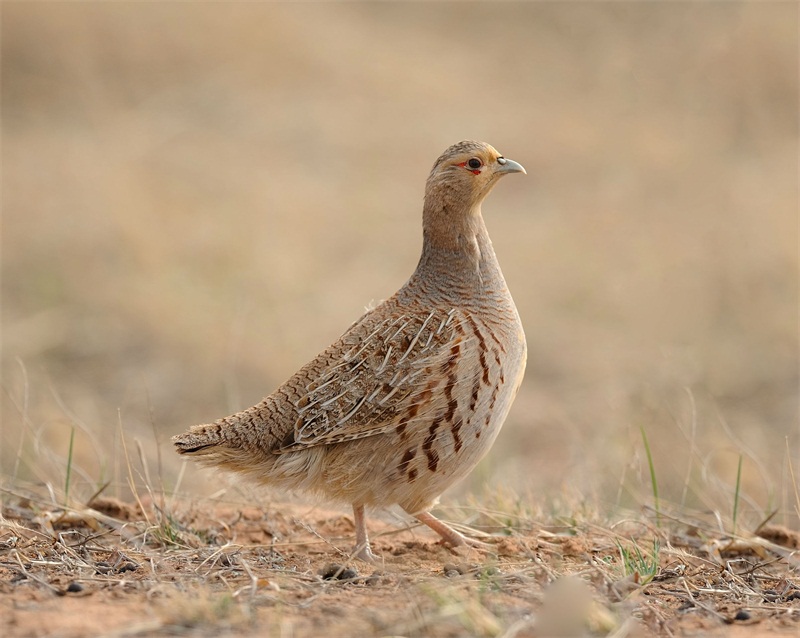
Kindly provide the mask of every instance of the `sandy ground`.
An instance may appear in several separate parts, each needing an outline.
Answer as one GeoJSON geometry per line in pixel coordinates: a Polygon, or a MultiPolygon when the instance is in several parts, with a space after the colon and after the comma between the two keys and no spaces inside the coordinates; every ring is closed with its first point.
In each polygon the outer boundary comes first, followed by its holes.
{"type": "Polygon", "coordinates": [[[372,565],[348,559],[354,524],[349,516],[324,509],[282,504],[259,507],[219,503],[169,503],[153,509],[102,497],[81,512],[45,511],[35,501],[15,500],[6,505],[0,524],[0,613],[4,636],[250,635],[291,636],[479,636],[796,635],[800,628],[800,587],[795,576],[800,535],[767,524],[757,537],[733,541],[702,525],[674,521],[660,527],[630,520],[611,526],[584,521],[545,526],[500,512],[473,513],[470,530],[489,544],[488,550],[450,550],[435,541],[427,530],[372,522],[378,563],[372,565]],[[655,540],[658,555],[651,574],[625,568],[620,548],[639,547],[643,556],[652,558],[655,540]]]}

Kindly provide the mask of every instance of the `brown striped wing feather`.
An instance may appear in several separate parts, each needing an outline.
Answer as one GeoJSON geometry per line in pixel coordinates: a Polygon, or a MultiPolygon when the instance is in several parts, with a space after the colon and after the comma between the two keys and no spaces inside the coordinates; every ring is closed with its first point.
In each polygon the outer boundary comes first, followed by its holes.
{"type": "Polygon", "coordinates": [[[455,383],[446,373],[461,355],[467,339],[463,328],[464,318],[456,309],[426,312],[368,313],[348,330],[337,343],[319,356],[318,361],[328,361],[327,365],[318,368],[311,364],[289,381],[299,397],[295,404],[298,416],[293,430],[281,446],[274,451],[279,454],[321,445],[328,445],[381,434],[399,426],[413,428],[415,423],[427,424],[448,408],[447,384],[455,383]]]}

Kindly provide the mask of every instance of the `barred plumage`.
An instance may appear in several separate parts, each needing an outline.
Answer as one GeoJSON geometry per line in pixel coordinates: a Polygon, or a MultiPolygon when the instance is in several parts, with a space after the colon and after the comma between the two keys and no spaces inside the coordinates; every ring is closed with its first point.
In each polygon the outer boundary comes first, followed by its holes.
{"type": "Polygon", "coordinates": [[[396,294],[362,316],[340,338],[256,406],[210,424],[195,426],[172,439],[179,453],[196,456],[199,461],[244,474],[264,484],[319,493],[325,497],[353,504],[358,557],[371,560],[363,507],[398,504],[455,546],[470,541],[428,513],[443,490],[468,474],[492,444],[508,412],[525,370],[526,348],[521,322],[499,267],[481,215],[481,203],[501,175],[525,170],[483,142],[465,141],[450,147],[436,162],[427,183],[423,219],[424,240],[422,256],[414,274],[396,294]]]}

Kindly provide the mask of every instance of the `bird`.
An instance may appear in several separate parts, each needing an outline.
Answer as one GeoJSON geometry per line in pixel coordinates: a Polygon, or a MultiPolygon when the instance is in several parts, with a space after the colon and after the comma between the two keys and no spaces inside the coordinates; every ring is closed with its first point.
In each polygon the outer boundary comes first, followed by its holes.
{"type": "Polygon", "coordinates": [[[208,424],[196,425],[171,439],[178,453],[268,486],[307,493],[352,506],[355,535],[353,557],[374,563],[366,522],[365,509],[397,506],[437,533],[448,546],[483,545],[430,514],[443,491],[469,474],[492,446],[516,396],[526,368],[527,348],[523,325],[499,265],[482,216],[481,204],[502,176],[526,172],[522,165],[504,157],[488,143],[466,140],[453,145],[436,159],[426,183],[422,216],[423,235],[422,252],[414,273],[396,293],[367,311],[335,341],[257,405],[208,424]]]}

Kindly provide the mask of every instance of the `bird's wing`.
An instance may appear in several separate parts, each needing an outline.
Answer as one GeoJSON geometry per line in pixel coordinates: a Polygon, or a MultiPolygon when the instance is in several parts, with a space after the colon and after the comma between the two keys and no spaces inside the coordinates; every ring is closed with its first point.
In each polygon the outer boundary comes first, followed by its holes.
{"type": "Polygon", "coordinates": [[[457,309],[432,311],[427,314],[410,312],[386,313],[379,307],[365,315],[332,346],[290,380],[297,418],[293,429],[275,452],[279,454],[320,445],[327,445],[377,435],[398,427],[413,427],[415,423],[430,422],[438,413],[445,413],[453,402],[452,389],[456,382],[454,367],[468,338],[461,313],[457,309]]]}

